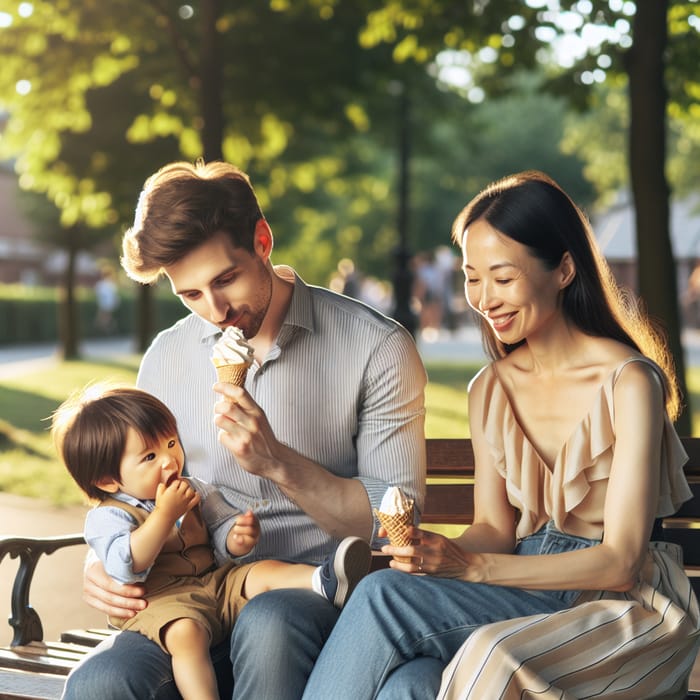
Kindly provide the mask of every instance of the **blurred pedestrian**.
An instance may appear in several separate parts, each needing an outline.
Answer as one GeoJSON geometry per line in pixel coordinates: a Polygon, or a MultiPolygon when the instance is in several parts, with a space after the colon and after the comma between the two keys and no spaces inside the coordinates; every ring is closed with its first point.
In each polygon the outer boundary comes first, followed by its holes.
{"type": "Polygon", "coordinates": [[[418,305],[419,311],[419,327],[422,338],[429,342],[437,340],[442,323],[444,294],[443,285],[443,277],[436,262],[434,251],[426,251],[415,255],[415,261],[414,298],[418,305]]]}
{"type": "Polygon", "coordinates": [[[97,306],[97,312],[95,322],[98,329],[101,333],[107,335],[113,333],[117,327],[115,313],[120,304],[120,300],[118,288],[116,280],[116,275],[112,267],[106,265],[101,268],[101,276],[94,288],[97,306]]]}

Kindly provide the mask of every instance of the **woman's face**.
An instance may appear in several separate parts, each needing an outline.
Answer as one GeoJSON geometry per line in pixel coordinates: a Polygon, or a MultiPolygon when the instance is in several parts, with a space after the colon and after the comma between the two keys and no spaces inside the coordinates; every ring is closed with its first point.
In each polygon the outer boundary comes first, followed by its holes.
{"type": "Polygon", "coordinates": [[[500,341],[506,344],[514,344],[545,329],[556,318],[560,318],[559,299],[561,289],[565,286],[563,263],[553,270],[548,270],[539,258],[534,257],[526,246],[504,235],[484,220],[476,220],[465,232],[462,247],[466,297],[468,302],[489,324],[500,341]]]}

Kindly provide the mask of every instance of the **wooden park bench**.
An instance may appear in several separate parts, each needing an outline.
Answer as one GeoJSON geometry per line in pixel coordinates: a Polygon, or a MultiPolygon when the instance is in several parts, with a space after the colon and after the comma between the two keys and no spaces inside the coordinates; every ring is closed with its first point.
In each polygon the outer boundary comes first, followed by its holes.
{"type": "MultiPolygon", "coordinates": [[[[64,631],[59,641],[44,641],[40,617],[30,604],[30,586],[35,567],[40,557],[63,547],[85,543],[80,534],[67,536],[36,538],[0,537],[0,563],[6,555],[20,559],[12,593],[10,625],[14,631],[14,637],[9,647],[0,648],[0,700],[7,698],[59,698],[66,675],[90,649],[115,632],[101,629],[64,631]]],[[[473,453],[469,439],[429,439],[427,443],[428,487],[422,522],[426,525],[465,525],[471,523],[473,516],[473,453]]],[[[677,513],[664,521],[665,538],[683,546],[685,566],[693,580],[694,589],[700,598],[700,438],[685,438],[683,442],[690,458],[685,470],[695,497],[677,513]]],[[[689,698],[700,698],[700,673],[693,673],[689,698]]]]}

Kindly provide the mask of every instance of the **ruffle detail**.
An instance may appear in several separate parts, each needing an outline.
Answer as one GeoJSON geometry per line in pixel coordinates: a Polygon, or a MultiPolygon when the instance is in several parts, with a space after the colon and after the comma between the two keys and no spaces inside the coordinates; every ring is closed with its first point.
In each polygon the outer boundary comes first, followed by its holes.
{"type": "Polygon", "coordinates": [[[684,502],[690,500],[693,495],[684,474],[683,467],[689,459],[680,439],[668,418],[664,427],[664,437],[662,447],[662,463],[661,480],[659,494],[659,503],[657,509],[657,517],[663,517],[669,516],[677,511],[684,502]]]}
{"type": "MultiPolygon", "coordinates": [[[[509,502],[522,513],[517,529],[518,539],[530,535],[551,519],[557,528],[566,531],[565,522],[571,516],[594,527],[602,528],[603,500],[590,492],[603,487],[610,475],[615,443],[613,394],[615,383],[623,367],[631,361],[642,361],[660,371],[656,364],[645,358],[628,358],[611,373],[598,392],[587,414],[576,427],[562,448],[552,469],[545,464],[519,425],[507,395],[492,363],[481,371],[483,386],[482,429],[490,451],[493,466],[505,480],[509,502]]],[[[692,497],[682,468],[688,457],[667,415],[663,429],[659,497],[656,516],[664,517],[676,512],[682,503],[692,497]]]]}
{"type": "Polygon", "coordinates": [[[561,508],[568,514],[584,501],[590,490],[592,482],[609,479],[611,459],[602,459],[605,454],[612,454],[615,439],[610,408],[612,399],[606,391],[599,391],[589,413],[578,425],[560,452],[555,465],[555,471],[561,471],[561,508]]]}

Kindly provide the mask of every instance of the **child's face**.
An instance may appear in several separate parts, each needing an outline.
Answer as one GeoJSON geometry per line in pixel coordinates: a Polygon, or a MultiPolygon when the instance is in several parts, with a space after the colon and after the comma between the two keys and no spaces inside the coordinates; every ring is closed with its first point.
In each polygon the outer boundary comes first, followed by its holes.
{"type": "Polygon", "coordinates": [[[118,486],[120,491],[142,500],[155,499],[157,488],[160,483],[166,484],[181,475],[184,465],[184,453],[177,435],[161,437],[153,444],[146,445],[141,435],[134,428],[129,428],[125,447],[120,466],[120,472],[121,482],[118,486]]]}

